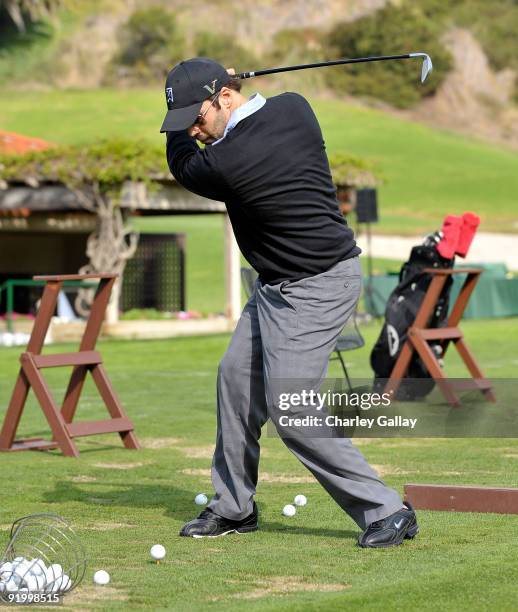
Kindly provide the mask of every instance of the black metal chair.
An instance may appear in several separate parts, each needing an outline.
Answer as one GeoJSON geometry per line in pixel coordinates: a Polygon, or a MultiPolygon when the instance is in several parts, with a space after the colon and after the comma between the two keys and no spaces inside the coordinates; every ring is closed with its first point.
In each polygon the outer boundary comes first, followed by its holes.
{"type": "Polygon", "coordinates": [[[365,341],[359,329],[357,321],[357,311],[355,310],[347,322],[341,334],[337,340],[334,351],[336,356],[330,358],[330,361],[339,360],[350,391],[353,390],[345,362],[341,353],[347,351],[358,349],[365,345],[365,341]]]}
{"type": "MultiPolygon", "coordinates": [[[[352,391],[352,387],[345,362],[341,353],[347,351],[360,348],[365,345],[365,341],[359,329],[356,317],[356,309],[347,322],[342,333],[337,340],[334,351],[336,356],[330,358],[330,361],[339,360],[350,391],[352,391]]],[[[247,297],[251,296],[254,289],[254,285],[258,275],[254,269],[246,267],[241,267],[241,277],[244,289],[247,297]]]]}

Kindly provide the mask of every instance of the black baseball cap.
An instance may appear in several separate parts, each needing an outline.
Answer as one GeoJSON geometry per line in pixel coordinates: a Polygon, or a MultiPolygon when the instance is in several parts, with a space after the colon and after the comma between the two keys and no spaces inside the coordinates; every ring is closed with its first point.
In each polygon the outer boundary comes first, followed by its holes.
{"type": "Polygon", "coordinates": [[[199,113],[204,100],[216,93],[231,80],[231,77],[223,66],[209,58],[199,57],[183,61],[176,65],[168,74],[165,85],[165,93],[168,110],[161,128],[160,132],[179,131],[184,130],[191,126],[199,113]]]}

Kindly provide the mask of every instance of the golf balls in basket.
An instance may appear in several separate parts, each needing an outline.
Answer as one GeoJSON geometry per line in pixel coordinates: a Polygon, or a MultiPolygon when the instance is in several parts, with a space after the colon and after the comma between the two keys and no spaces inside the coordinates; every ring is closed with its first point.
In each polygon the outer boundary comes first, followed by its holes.
{"type": "Polygon", "coordinates": [[[282,511],[283,516],[291,517],[295,515],[296,513],[296,508],[292,504],[289,504],[285,505],[282,511]]]}
{"type": "Polygon", "coordinates": [[[197,495],[196,494],[195,501],[194,499],[196,505],[206,505],[208,501],[207,495],[201,493],[197,495]]]}
{"type": "Polygon", "coordinates": [[[165,550],[164,546],[163,546],[159,544],[154,544],[151,548],[150,552],[151,556],[154,560],[160,560],[164,558],[166,554],[166,550],[165,550]]]}
{"type": "Polygon", "coordinates": [[[305,496],[301,494],[295,496],[294,501],[295,505],[300,506],[304,506],[307,504],[307,500],[306,496],[305,496]]]}
{"type": "Polygon", "coordinates": [[[110,581],[110,577],[108,573],[104,570],[99,570],[95,572],[93,579],[95,584],[100,585],[107,585],[110,581]]]}

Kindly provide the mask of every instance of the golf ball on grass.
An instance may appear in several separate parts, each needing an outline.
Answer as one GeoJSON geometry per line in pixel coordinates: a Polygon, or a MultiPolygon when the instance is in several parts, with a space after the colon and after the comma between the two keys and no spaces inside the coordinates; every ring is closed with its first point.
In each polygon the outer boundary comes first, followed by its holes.
{"type": "Polygon", "coordinates": [[[165,547],[159,544],[156,544],[151,547],[150,552],[152,558],[157,561],[161,560],[165,557],[166,553],[165,547]]]}
{"type": "Polygon", "coordinates": [[[95,572],[93,579],[95,584],[100,585],[107,585],[110,581],[110,577],[108,573],[104,570],[99,570],[95,572]]]}
{"type": "Polygon", "coordinates": [[[299,494],[300,495],[296,495],[294,499],[294,504],[297,506],[305,506],[307,503],[307,499],[305,495],[299,494]]]}
{"type": "Polygon", "coordinates": [[[194,499],[196,505],[206,505],[208,501],[207,495],[201,493],[197,495],[196,494],[195,501],[194,499]]]}
{"type": "Polygon", "coordinates": [[[295,515],[296,513],[296,508],[292,504],[289,504],[285,505],[282,511],[283,516],[291,517],[295,515]]]}

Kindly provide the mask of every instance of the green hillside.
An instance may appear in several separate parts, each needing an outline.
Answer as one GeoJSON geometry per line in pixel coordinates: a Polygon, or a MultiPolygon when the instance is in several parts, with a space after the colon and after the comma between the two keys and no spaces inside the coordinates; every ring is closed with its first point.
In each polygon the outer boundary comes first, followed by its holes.
{"type": "MultiPolygon", "coordinates": [[[[343,151],[367,157],[377,162],[386,180],[379,190],[381,216],[380,231],[411,234],[436,228],[445,213],[472,210],[483,216],[483,230],[518,231],[514,196],[518,191],[518,153],[400,119],[379,111],[340,102],[315,98],[311,99],[323,130],[329,153],[343,151]]],[[[1,91],[0,96],[0,129],[41,137],[57,143],[83,143],[102,137],[123,136],[160,142],[164,139],[158,130],[165,110],[161,90],[116,90],[102,89],[35,92],[1,91]]],[[[263,84],[257,81],[253,85],[264,92],[263,84]]]]}

